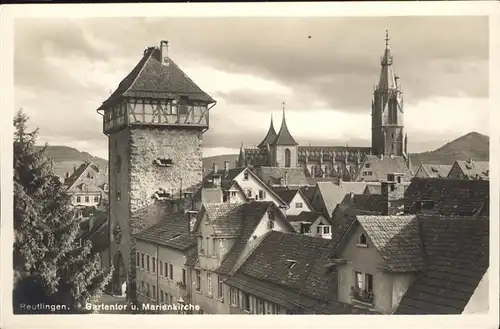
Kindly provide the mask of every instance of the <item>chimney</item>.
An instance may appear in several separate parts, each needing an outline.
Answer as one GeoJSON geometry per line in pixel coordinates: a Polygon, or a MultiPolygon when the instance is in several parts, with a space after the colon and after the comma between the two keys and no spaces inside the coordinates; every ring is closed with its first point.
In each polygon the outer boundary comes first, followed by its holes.
{"type": "Polygon", "coordinates": [[[337,178],[337,180],[338,186],[342,186],[343,181],[342,177],[342,173],[338,173],[337,178]]]}
{"type": "Polygon", "coordinates": [[[217,173],[218,169],[218,167],[216,163],[214,161],[212,167],[212,172],[215,173],[217,173]]]}
{"type": "Polygon", "coordinates": [[[284,175],[284,186],[288,186],[288,174],[285,170],[284,175]]]}
{"type": "Polygon", "coordinates": [[[164,65],[169,66],[170,62],[169,58],[168,57],[168,52],[169,42],[164,40],[163,39],[160,43],[161,62],[164,65]]]}
{"type": "Polygon", "coordinates": [[[224,171],[227,175],[227,173],[229,170],[229,161],[224,161],[224,171]]]}
{"type": "Polygon", "coordinates": [[[381,154],[380,157],[381,160],[385,159],[384,158],[384,154],[381,154]]]}

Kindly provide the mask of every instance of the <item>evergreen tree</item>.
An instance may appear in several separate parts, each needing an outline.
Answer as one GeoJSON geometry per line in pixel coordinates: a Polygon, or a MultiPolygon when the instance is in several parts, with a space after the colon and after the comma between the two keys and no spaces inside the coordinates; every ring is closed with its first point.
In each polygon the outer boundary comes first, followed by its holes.
{"type": "MultiPolygon", "coordinates": [[[[15,237],[13,255],[14,278],[13,305],[15,314],[29,312],[23,305],[51,304],[66,305],[67,309],[58,311],[76,313],[81,312],[83,303],[98,298],[111,278],[112,269],[104,270],[100,268],[99,255],[92,252],[90,240],[81,246],[77,241],[80,226],[79,220],[74,215],[70,200],[61,181],[53,174],[51,163],[45,156],[46,146],[38,150],[35,146],[38,130],[27,132],[28,117],[20,110],[16,115],[14,121],[15,130],[14,141],[14,225],[15,237]]],[[[37,309],[35,313],[55,313],[37,309]]]]}

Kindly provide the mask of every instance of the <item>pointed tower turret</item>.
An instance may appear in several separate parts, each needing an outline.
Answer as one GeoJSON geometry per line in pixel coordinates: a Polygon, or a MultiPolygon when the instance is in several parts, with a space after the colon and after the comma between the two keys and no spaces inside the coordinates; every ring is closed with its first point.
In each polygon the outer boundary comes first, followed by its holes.
{"type": "Polygon", "coordinates": [[[245,162],[245,151],[243,147],[243,142],[241,142],[240,150],[238,158],[238,167],[244,167],[246,165],[245,162]]]}
{"type": "Polygon", "coordinates": [[[283,116],[281,126],[279,131],[275,139],[271,144],[271,150],[272,154],[273,166],[282,167],[298,167],[298,144],[292,136],[288,129],[286,122],[285,109],[285,104],[283,101],[283,116]]]}
{"type": "Polygon", "coordinates": [[[403,97],[399,81],[399,77],[394,73],[393,64],[393,59],[389,45],[390,38],[386,29],[384,54],[381,59],[381,71],[378,83],[374,89],[374,97],[372,103],[372,154],[377,155],[387,155],[404,156],[406,152],[404,148],[404,125],[403,120],[404,116],[403,105],[403,97]]]}
{"type": "Polygon", "coordinates": [[[269,147],[269,145],[273,143],[277,136],[277,135],[274,128],[273,122],[273,118],[271,115],[271,121],[269,129],[265,137],[262,141],[257,147],[260,149],[264,149],[269,147]]]}

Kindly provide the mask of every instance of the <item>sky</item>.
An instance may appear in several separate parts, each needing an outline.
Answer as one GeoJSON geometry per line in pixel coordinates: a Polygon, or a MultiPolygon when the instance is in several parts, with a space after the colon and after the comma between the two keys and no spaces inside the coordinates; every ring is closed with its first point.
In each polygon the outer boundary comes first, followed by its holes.
{"type": "Polygon", "coordinates": [[[30,126],[40,128],[39,141],[55,145],[66,145],[107,159],[107,140],[102,131],[102,117],[95,111],[142,57],[145,48],[159,45],[161,40],[169,40],[169,55],[198,86],[218,101],[211,111],[210,128],[204,135],[204,156],[237,153],[242,142],[245,147],[257,146],[266,133],[272,116],[278,130],[282,116],[282,101],[286,104],[286,117],[288,128],[300,145],[333,145],[370,146],[371,99],[380,71],[380,59],[384,50],[385,29],[389,32],[395,72],[400,78],[404,95],[405,129],[408,135],[408,148],[411,153],[433,150],[452,140],[473,131],[488,135],[489,118],[488,109],[489,34],[487,17],[473,16],[402,16],[396,17],[293,17],[233,18],[229,17],[111,18],[62,19],[58,18],[20,18],[15,21],[14,93],[16,109],[21,108],[30,116],[30,126]]]}

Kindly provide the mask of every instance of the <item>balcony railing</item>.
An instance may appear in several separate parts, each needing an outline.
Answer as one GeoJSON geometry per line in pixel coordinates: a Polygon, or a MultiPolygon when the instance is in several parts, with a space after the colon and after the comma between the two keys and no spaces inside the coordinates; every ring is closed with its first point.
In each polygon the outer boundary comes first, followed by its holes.
{"type": "Polygon", "coordinates": [[[356,301],[363,302],[361,303],[373,304],[374,296],[373,291],[371,290],[364,289],[360,289],[357,287],[352,286],[351,289],[351,297],[356,301]]]}

